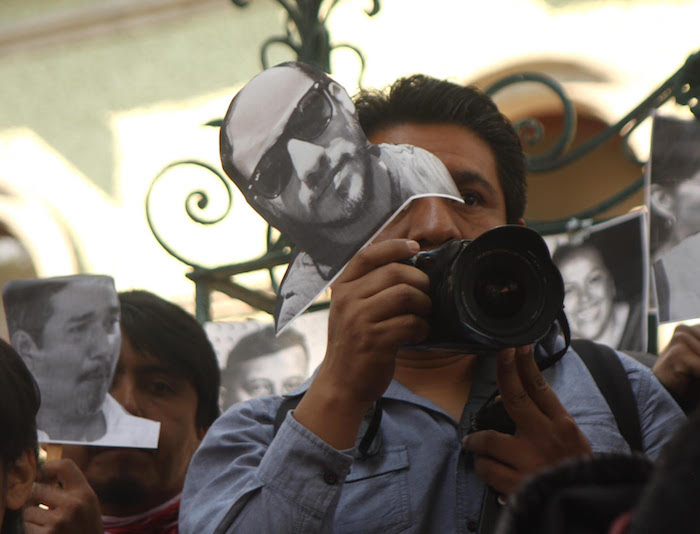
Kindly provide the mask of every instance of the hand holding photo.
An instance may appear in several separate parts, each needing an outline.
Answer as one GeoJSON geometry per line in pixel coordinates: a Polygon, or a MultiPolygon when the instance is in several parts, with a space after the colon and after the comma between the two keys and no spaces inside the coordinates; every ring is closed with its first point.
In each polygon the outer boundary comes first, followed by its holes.
{"type": "Polygon", "coordinates": [[[325,74],[301,63],[287,62],[266,70],[251,80],[233,99],[222,124],[220,153],[224,170],[244,194],[249,204],[269,223],[292,240],[298,254],[290,264],[279,291],[275,316],[277,332],[305,310],[334,279],[352,257],[380,231],[413,198],[429,195],[449,197],[457,202],[463,202],[452,179],[440,160],[425,150],[407,145],[374,145],[369,142],[359,124],[353,103],[345,90],[325,74]]]}
{"type": "Polygon", "coordinates": [[[38,383],[42,402],[37,417],[38,440],[43,443],[74,443],[94,445],[154,448],[158,445],[159,423],[130,415],[108,392],[119,357],[121,342],[119,303],[113,281],[109,276],[91,275],[77,275],[64,277],[11,281],[3,289],[3,298],[12,345],[19,354],[38,383]]]}

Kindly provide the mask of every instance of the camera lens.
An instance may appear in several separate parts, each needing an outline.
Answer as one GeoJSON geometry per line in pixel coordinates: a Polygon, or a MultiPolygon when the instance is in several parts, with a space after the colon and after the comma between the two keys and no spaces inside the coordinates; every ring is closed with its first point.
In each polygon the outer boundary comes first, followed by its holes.
{"type": "Polygon", "coordinates": [[[525,291],[515,273],[502,270],[494,270],[485,274],[475,282],[474,293],[474,298],[478,306],[489,316],[501,319],[516,316],[525,303],[525,291]]]}
{"type": "Polygon", "coordinates": [[[460,259],[459,277],[460,305],[468,317],[472,327],[490,336],[497,337],[505,337],[518,336],[530,330],[540,317],[545,301],[545,293],[537,264],[524,251],[494,247],[460,259]]]}
{"type": "Polygon", "coordinates": [[[471,351],[529,344],[539,340],[548,332],[562,310],[564,290],[561,276],[552,262],[545,242],[535,231],[519,225],[506,225],[489,230],[473,240],[459,240],[449,241],[437,249],[417,253],[412,264],[426,273],[430,279],[430,297],[433,303],[433,316],[431,320],[431,337],[425,346],[471,351]]]}

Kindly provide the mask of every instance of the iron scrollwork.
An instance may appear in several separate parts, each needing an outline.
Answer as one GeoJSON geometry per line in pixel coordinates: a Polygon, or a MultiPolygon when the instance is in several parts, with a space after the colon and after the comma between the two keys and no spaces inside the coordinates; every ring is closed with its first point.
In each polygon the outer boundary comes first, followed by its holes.
{"type": "MultiPolygon", "coordinates": [[[[355,53],[360,61],[360,72],[358,76],[358,85],[361,86],[365,68],[365,58],[361,51],[353,45],[348,43],[332,44],[327,26],[328,17],[336,6],[342,0],[298,0],[294,2],[287,0],[276,0],[287,13],[286,35],[268,38],[261,47],[261,63],[264,69],[269,68],[268,54],[270,47],[276,44],[284,45],[294,52],[298,60],[315,66],[327,73],[331,73],[330,60],[331,51],[339,49],[348,49],[355,53]]],[[[372,0],[372,7],[364,12],[369,16],[375,16],[381,9],[379,0],[372,0]]],[[[249,5],[250,0],[231,0],[237,7],[245,7],[249,5]]]]}
{"type": "Polygon", "coordinates": [[[217,215],[212,216],[207,213],[210,202],[209,193],[201,187],[186,194],[184,201],[185,212],[191,221],[202,226],[215,225],[224,220],[230,212],[233,205],[233,192],[229,181],[219,169],[208,163],[197,160],[179,160],[166,165],[153,179],[147,192],[145,207],[147,222],[153,235],[158,242],[169,254],[183,263],[195,269],[205,268],[194,260],[179,252],[173,247],[157,228],[152,209],[153,194],[156,186],[171,171],[189,166],[206,171],[216,177],[227,198],[226,205],[222,212],[217,215]]]}
{"type": "MultiPolygon", "coordinates": [[[[210,268],[202,265],[175,249],[158,230],[151,208],[154,187],[169,171],[186,166],[194,166],[215,175],[224,188],[228,201],[223,211],[213,216],[208,215],[207,209],[210,205],[210,197],[204,189],[197,189],[186,194],[184,206],[186,214],[193,223],[206,226],[215,225],[221,222],[230,214],[233,204],[231,183],[219,168],[202,161],[184,160],[171,163],[159,172],[153,180],[146,195],[146,214],[148,224],[156,240],[169,254],[192,269],[187,275],[195,284],[196,317],[202,322],[210,320],[211,292],[218,291],[248,304],[257,309],[273,313],[278,282],[275,272],[275,267],[289,263],[292,255],[292,245],[269,226],[266,237],[267,251],[260,257],[239,263],[210,268]],[[235,282],[235,275],[267,269],[270,280],[270,290],[253,290],[235,282]]],[[[330,55],[333,50],[346,49],[353,51],[360,59],[360,70],[358,80],[360,87],[365,68],[365,58],[358,48],[348,43],[332,44],[326,24],[330,13],[341,0],[276,0],[287,12],[286,35],[266,39],[261,48],[261,62],[264,69],[268,68],[268,50],[277,43],[286,46],[296,54],[297,60],[314,65],[330,74],[330,55]]],[[[371,8],[364,12],[369,16],[375,16],[380,10],[380,0],[372,0],[371,8]]],[[[238,7],[249,6],[250,0],[230,0],[238,7]]],[[[204,126],[220,127],[223,119],[213,119],[204,126]]],[[[320,302],[309,309],[316,309],[326,306],[320,302]]]]}
{"type": "MultiPolygon", "coordinates": [[[[561,85],[551,77],[537,73],[519,73],[499,80],[485,90],[491,97],[506,87],[523,82],[535,82],[543,84],[553,91],[562,102],[564,113],[562,132],[552,148],[544,154],[526,157],[527,168],[529,172],[538,173],[559,169],[577,160],[617,135],[622,136],[624,154],[640,166],[646,163],[638,160],[629,147],[629,137],[635,129],[651,115],[652,111],[674,98],[678,105],[688,106],[695,117],[700,121],[700,52],[696,52],[688,57],[684,64],[636,107],[617,122],[571,151],[567,151],[575,135],[577,118],[575,107],[561,85]]],[[[583,221],[591,219],[629,198],[643,187],[644,179],[641,175],[638,180],[595,206],[562,220],[548,221],[528,221],[528,224],[544,234],[562,232],[571,227],[572,221],[583,221]]],[[[521,135],[526,144],[534,145],[542,139],[544,129],[541,123],[532,117],[517,122],[515,126],[521,135]]]]}

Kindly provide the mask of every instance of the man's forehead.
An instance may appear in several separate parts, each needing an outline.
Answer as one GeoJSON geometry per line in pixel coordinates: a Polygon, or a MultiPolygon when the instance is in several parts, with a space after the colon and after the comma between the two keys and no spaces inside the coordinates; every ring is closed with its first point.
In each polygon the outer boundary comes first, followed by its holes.
{"type": "Polygon", "coordinates": [[[98,312],[107,311],[119,311],[119,305],[116,291],[112,285],[106,282],[100,281],[84,281],[69,284],[51,296],[50,300],[55,312],[63,311],[68,315],[74,315],[83,314],[88,311],[98,312]]]}
{"type": "Polygon", "coordinates": [[[314,84],[314,80],[301,70],[290,66],[282,66],[266,70],[248,82],[235,98],[232,112],[225,125],[228,135],[232,142],[234,165],[249,177],[261,157],[279,137],[299,101],[314,84]]]}
{"type": "Polygon", "coordinates": [[[123,372],[128,371],[140,376],[161,375],[187,379],[187,381],[191,381],[191,377],[181,364],[170,359],[164,354],[159,357],[155,355],[145,348],[133,348],[126,357],[123,349],[120,355],[117,366],[117,372],[123,372]]]}

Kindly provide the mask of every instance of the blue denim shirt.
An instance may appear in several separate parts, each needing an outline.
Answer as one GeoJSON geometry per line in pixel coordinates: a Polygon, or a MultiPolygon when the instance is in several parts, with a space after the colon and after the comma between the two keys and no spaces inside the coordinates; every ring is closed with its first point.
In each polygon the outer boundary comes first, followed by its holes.
{"type": "MultiPolygon", "coordinates": [[[[379,432],[380,450],[366,459],[356,459],[355,450],[336,451],[288,415],[275,436],[272,427],[281,397],[259,398],[233,406],[213,424],[195,455],[186,478],[180,514],[180,534],[232,533],[241,534],[326,533],[341,534],[382,533],[469,533],[477,531],[485,486],[474,473],[472,456],[461,449],[461,438],[467,430],[469,415],[483,400],[484,393],[495,390],[495,380],[484,380],[471,396],[459,423],[434,404],[393,381],[383,397],[383,416],[379,432]]],[[[543,373],[596,452],[624,452],[630,449],[619,432],[614,418],[585,365],[571,349],[561,360],[543,373]]],[[[620,354],[638,403],[645,452],[653,458],[686,417],[648,369],[624,354],[620,354]]],[[[492,363],[478,364],[477,377],[492,363]]]]}

